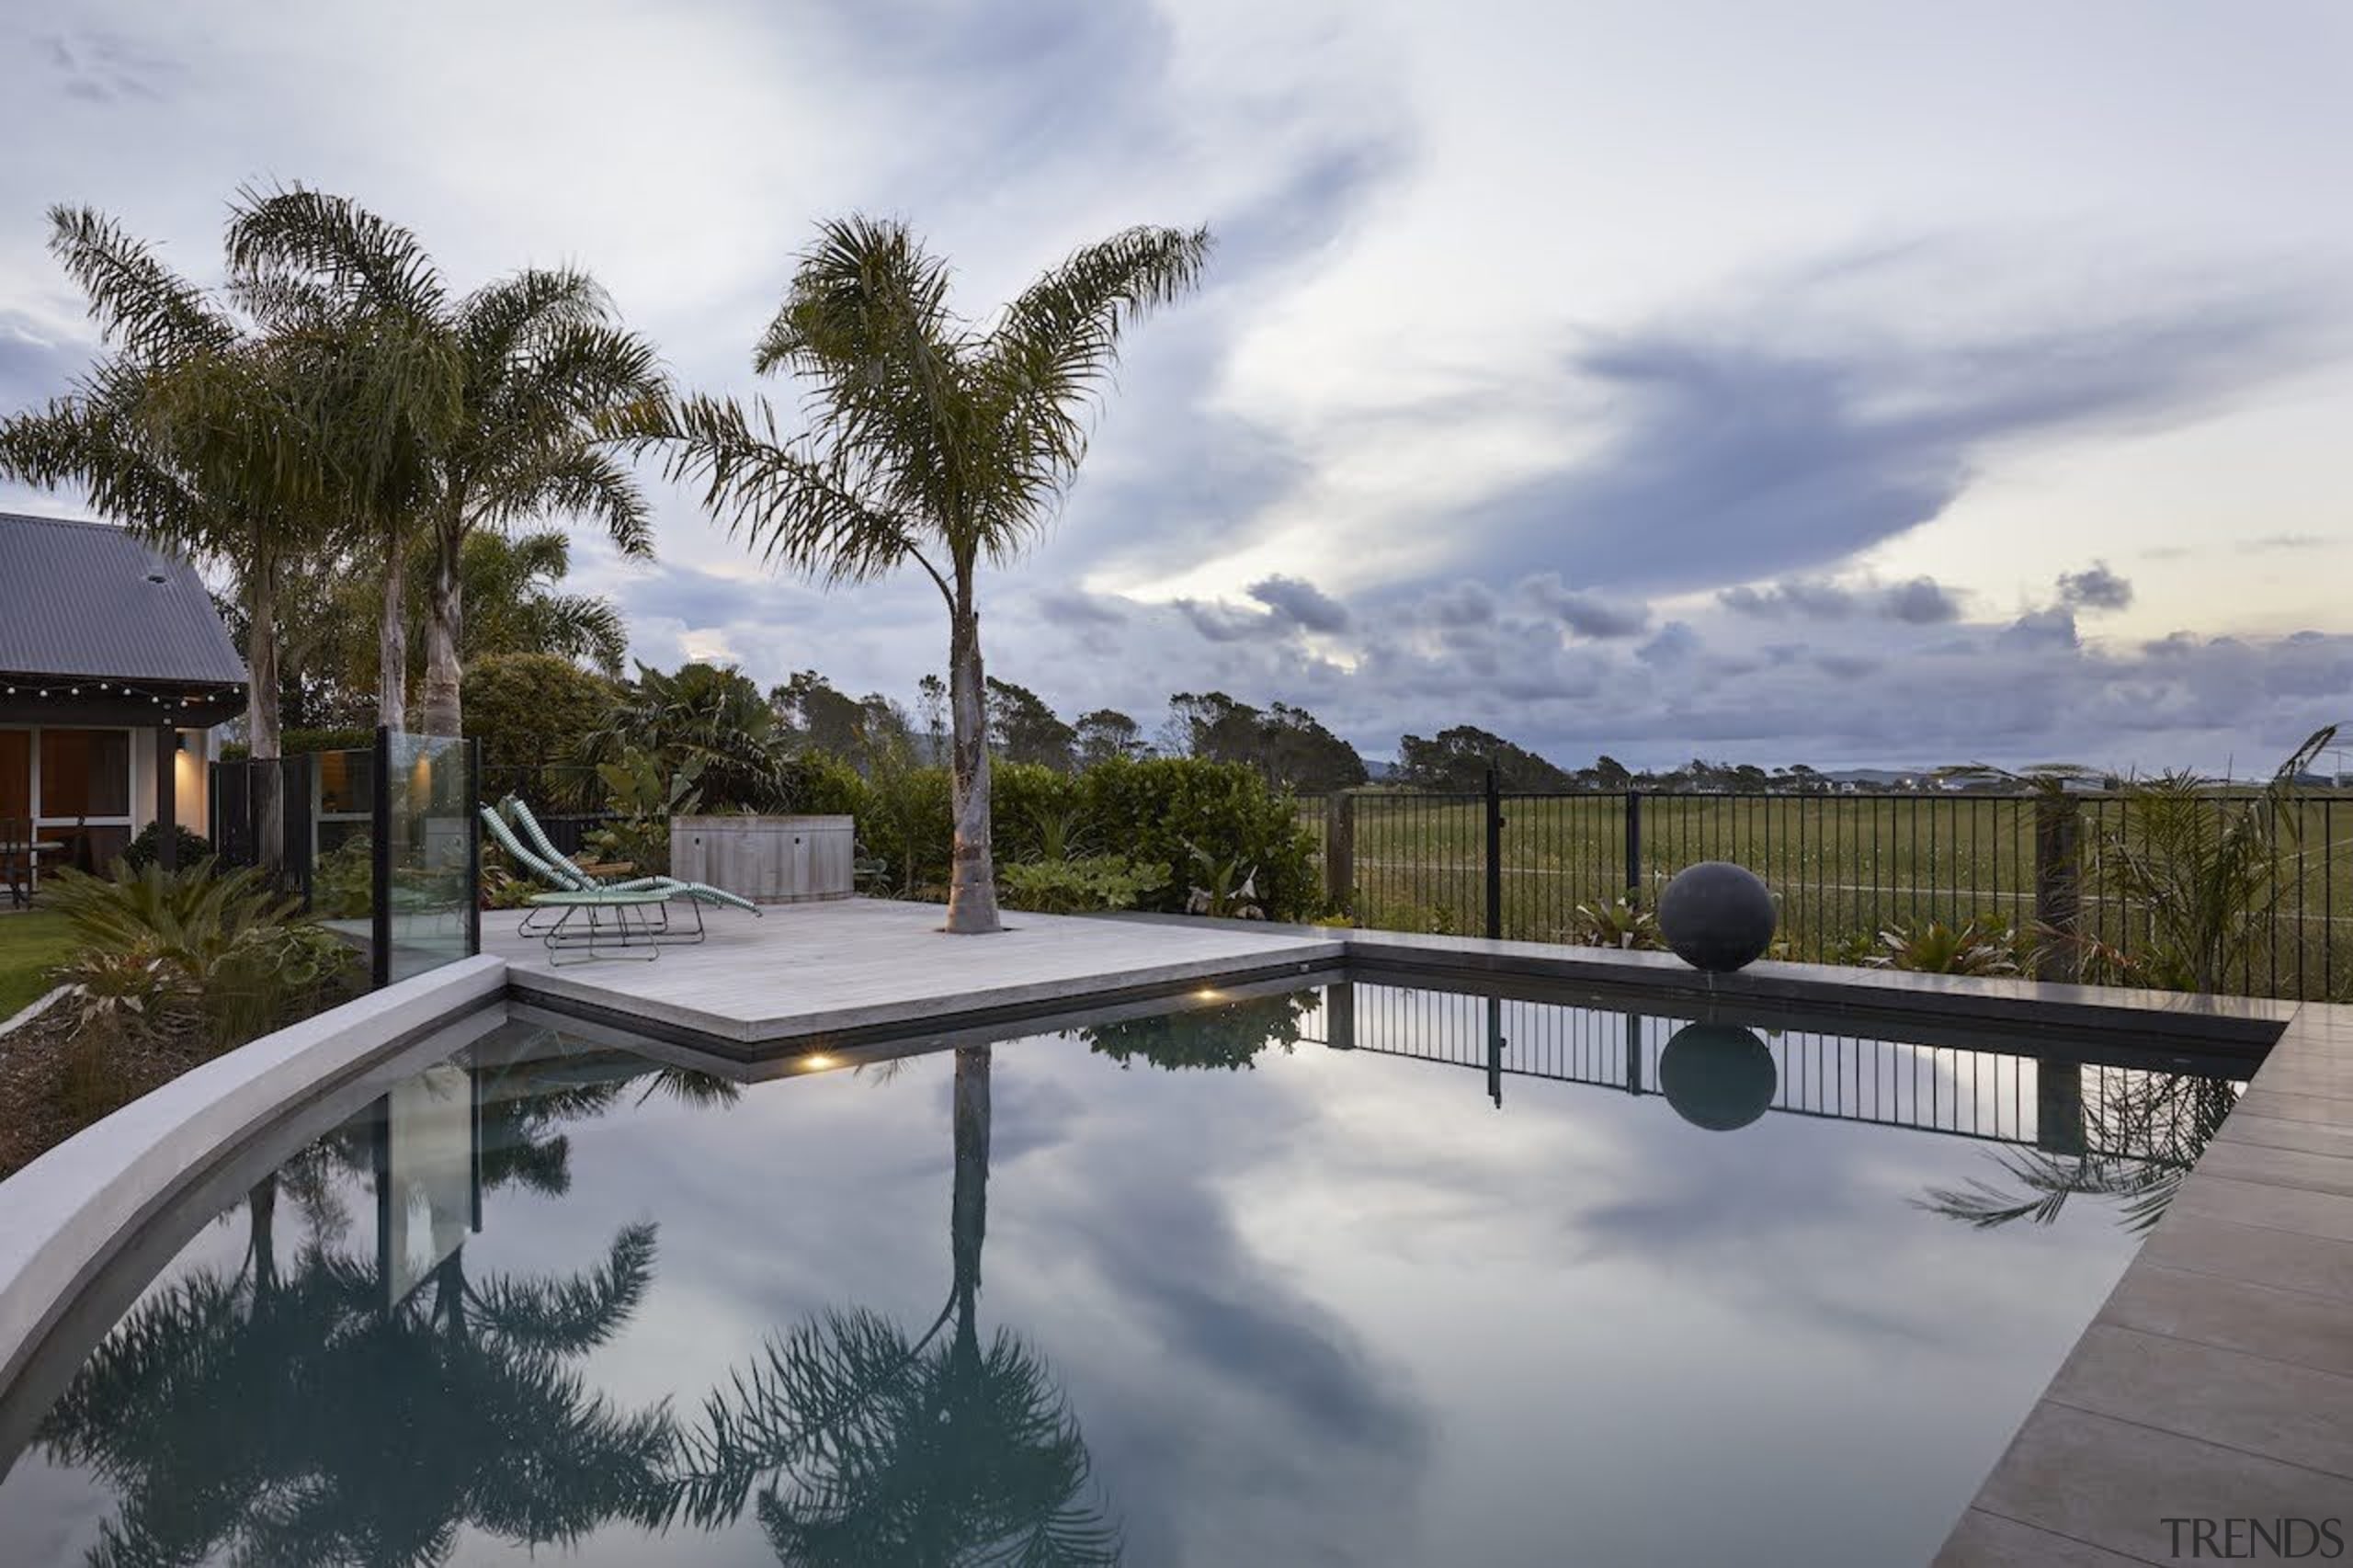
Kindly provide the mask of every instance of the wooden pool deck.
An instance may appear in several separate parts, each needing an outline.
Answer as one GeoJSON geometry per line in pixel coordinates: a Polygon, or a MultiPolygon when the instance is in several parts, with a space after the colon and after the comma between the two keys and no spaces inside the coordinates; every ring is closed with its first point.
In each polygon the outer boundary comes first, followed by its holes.
{"type": "Polygon", "coordinates": [[[985,937],[950,937],[941,932],[938,905],[855,899],[771,906],[759,917],[731,910],[707,911],[705,942],[665,947],[654,962],[624,958],[553,965],[539,938],[517,936],[520,912],[484,913],[482,950],[507,960],[509,991],[520,1000],[544,1002],[659,1033],[691,1034],[717,1048],[743,1052],[779,1042],[897,1028],[938,1020],[1050,1007],[1061,1001],[1181,986],[1211,979],[1303,972],[1344,959],[1345,936],[1206,922],[1177,925],[1006,913],[1004,932],[985,937]]]}

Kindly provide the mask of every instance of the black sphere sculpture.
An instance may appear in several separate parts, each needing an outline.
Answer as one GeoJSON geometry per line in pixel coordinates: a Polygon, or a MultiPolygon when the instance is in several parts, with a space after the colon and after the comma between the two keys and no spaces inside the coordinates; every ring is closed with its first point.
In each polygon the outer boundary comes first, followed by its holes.
{"type": "Polygon", "coordinates": [[[1764,881],[1738,864],[1711,860],[1688,867],[1672,878],[1659,901],[1656,913],[1660,928],[1671,950],[1696,968],[1711,972],[1730,972],[1743,968],[1768,950],[1777,926],[1777,910],[1764,881]]]}
{"type": "Polygon", "coordinates": [[[1769,1049],[1753,1031],[1734,1024],[1701,1021],[1688,1025],[1670,1039],[1662,1052],[1657,1071],[1662,1093],[1677,1114],[1692,1125],[1711,1131],[1733,1131],[1757,1119],[1770,1106],[1778,1086],[1778,1068],[1769,1049]]]}

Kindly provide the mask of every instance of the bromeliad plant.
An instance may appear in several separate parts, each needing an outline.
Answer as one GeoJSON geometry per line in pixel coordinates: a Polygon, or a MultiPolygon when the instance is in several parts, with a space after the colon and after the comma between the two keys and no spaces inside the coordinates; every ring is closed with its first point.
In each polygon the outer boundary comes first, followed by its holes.
{"type": "Polygon", "coordinates": [[[1864,966],[1916,972],[1986,977],[2018,974],[2018,935],[2010,926],[1983,917],[1975,917],[1956,927],[1934,919],[1921,925],[1894,924],[1880,933],[1876,948],[1862,960],[1864,966]]]}
{"type": "Polygon", "coordinates": [[[1630,950],[1663,950],[1666,945],[1654,914],[1639,903],[1631,889],[1629,892],[1606,903],[1578,904],[1574,911],[1573,927],[1574,940],[1578,945],[1630,950]]]}

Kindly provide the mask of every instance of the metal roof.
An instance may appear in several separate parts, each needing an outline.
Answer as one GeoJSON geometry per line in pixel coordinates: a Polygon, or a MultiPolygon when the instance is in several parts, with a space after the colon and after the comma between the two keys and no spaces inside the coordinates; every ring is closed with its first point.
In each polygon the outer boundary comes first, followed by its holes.
{"type": "Polygon", "coordinates": [[[0,513],[0,672],[220,686],[243,684],[246,670],[199,577],[186,560],[150,546],[121,528],[103,523],[0,513]]]}

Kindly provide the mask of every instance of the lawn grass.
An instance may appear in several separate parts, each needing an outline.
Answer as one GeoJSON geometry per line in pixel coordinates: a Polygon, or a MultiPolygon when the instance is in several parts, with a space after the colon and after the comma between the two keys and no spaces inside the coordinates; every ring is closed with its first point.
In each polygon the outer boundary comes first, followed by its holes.
{"type": "Polygon", "coordinates": [[[7,1018],[50,990],[48,970],[69,956],[75,941],[63,915],[36,908],[29,911],[0,914],[0,1019],[7,1018]]]}

